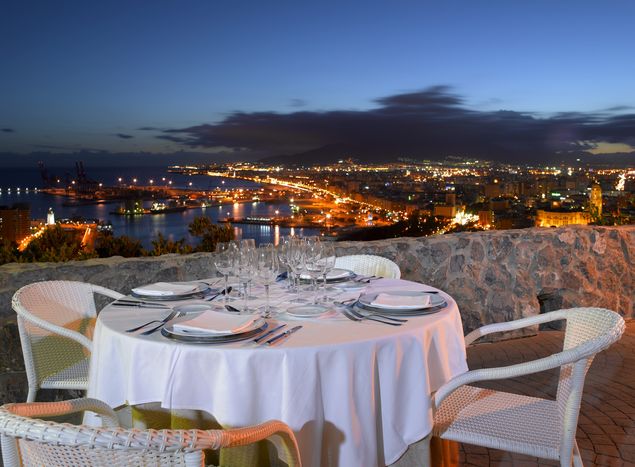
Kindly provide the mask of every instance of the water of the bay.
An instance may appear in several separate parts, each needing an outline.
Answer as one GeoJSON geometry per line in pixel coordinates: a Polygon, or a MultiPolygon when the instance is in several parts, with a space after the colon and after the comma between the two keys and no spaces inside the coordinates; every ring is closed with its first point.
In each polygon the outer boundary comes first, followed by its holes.
{"type": "MultiPolygon", "coordinates": [[[[289,203],[247,203],[208,208],[197,208],[175,213],[129,217],[111,214],[121,203],[92,205],[70,206],[63,205],[69,198],[36,192],[34,188],[42,186],[42,179],[38,168],[12,168],[0,170],[0,205],[12,205],[16,203],[26,203],[30,205],[32,219],[45,219],[48,209],[52,208],[57,219],[79,217],[87,219],[96,219],[111,223],[114,235],[124,235],[139,239],[146,248],[151,248],[151,243],[159,231],[168,238],[174,240],[185,238],[189,244],[196,245],[197,239],[189,235],[188,226],[196,216],[206,216],[215,221],[227,217],[273,217],[277,209],[281,217],[290,214],[289,203]]],[[[249,181],[199,175],[192,176],[167,172],[166,167],[91,168],[86,169],[90,178],[102,183],[106,186],[115,186],[119,183],[132,184],[135,177],[138,185],[149,185],[151,179],[154,184],[167,184],[171,181],[173,187],[205,190],[239,188],[254,188],[260,185],[249,181]]],[[[254,238],[257,244],[271,242],[276,244],[280,236],[289,235],[293,229],[267,225],[233,225],[236,238],[254,238]]],[[[62,180],[74,178],[74,170],[64,169],[51,169],[49,175],[54,175],[62,180]]],[[[300,235],[315,235],[318,231],[311,229],[295,229],[294,233],[300,235]]]]}

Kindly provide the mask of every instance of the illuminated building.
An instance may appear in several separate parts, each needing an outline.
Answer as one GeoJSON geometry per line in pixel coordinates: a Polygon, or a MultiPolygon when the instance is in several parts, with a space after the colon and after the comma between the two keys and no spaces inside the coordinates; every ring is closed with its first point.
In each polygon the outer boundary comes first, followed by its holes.
{"type": "Polygon", "coordinates": [[[557,227],[575,224],[582,225],[586,225],[590,222],[590,217],[588,213],[583,211],[537,210],[536,223],[536,227],[557,227]]]}
{"type": "Polygon", "coordinates": [[[465,210],[465,206],[447,205],[434,205],[433,215],[437,217],[451,218],[455,218],[458,213],[465,210]]]}
{"type": "Polygon", "coordinates": [[[30,207],[25,204],[16,204],[11,207],[5,206],[0,206],[0,239],[9,241],[19,243],[30,234],[30,207]]]}
{"type": "Polygon", "coordinates": [[[592,218],[598,218],[598,219],[602,217],[602,191],[600,185],[595,182],[591,187],[589,195],[589,205],[592,218]]]}

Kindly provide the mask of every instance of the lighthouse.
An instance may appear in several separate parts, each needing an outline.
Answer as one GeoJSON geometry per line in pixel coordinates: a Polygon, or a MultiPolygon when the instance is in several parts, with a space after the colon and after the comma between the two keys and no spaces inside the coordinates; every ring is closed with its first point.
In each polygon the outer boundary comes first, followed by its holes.
{"type": "Polygon", "coordinates": [[[51,206],[48,210],[46,224],[49,225],[55,225],[55,218],[54,213],[52,208],[51,206]]]}

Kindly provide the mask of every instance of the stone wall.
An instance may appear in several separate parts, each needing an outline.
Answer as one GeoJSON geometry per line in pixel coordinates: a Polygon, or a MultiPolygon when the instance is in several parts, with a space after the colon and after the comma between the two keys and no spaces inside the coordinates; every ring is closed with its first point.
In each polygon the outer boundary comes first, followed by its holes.
{"type": "MultiPolygon", "coordinates": [[[[613,227],[576,226],[556,229],[531,229],[466,233],[420,238],[401,238],[382,241],[337,243],[338,254],[378,254],[394,260],[401,268],[403,278],[423,282],[446,291],[458,302],[466,332],[488,323],[511,320],[555,309],[579,306],[600,306],[614,310],[629,318],[635,316],[635,279],[633,269],[635,254],[635,226],[613,227]]],[[[61,279],[91,282],[125,293],[136,285],[165,280],[185,280],[212,277],[215,273],[211,254],[198,253],[190,255],[167,255],[155,258],[113,258],[64,263],[7,264],[0,268],[0,403],[26,398],[25,381],[14,315],[10,303],[12,294],[20,287],[34,281],[61,279]]]]}

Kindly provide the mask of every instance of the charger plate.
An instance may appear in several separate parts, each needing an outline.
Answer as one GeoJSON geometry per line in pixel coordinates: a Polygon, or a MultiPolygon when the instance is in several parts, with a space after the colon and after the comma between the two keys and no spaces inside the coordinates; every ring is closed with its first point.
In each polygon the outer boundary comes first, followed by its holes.
{"type": "Polygon", "coordinates": [[[198,344],[222,344],[241,341],[253,338],[267,329],[268,324],[263,318],[254,322],[254,325],[245,330],[238,333],[221,335],[217,335],[193,332],[179,331],[174,329],[172,325],[166,325],[161,330],[161,334],[166,337],[180,342],[198,344]]]}
{"type": "Polygon", "coordinates": [[[208,285],[204,283],[195,283],[195,289],[190,292],[182,294],[164,295],[163,296],[159,295],[146,294],[132,291],[131,294],[134,297],[144,299],[150,299],[154,301],[172,301],[185,300],[196,297],[200,296],[204,296],[210,289],[208,285]]]}

